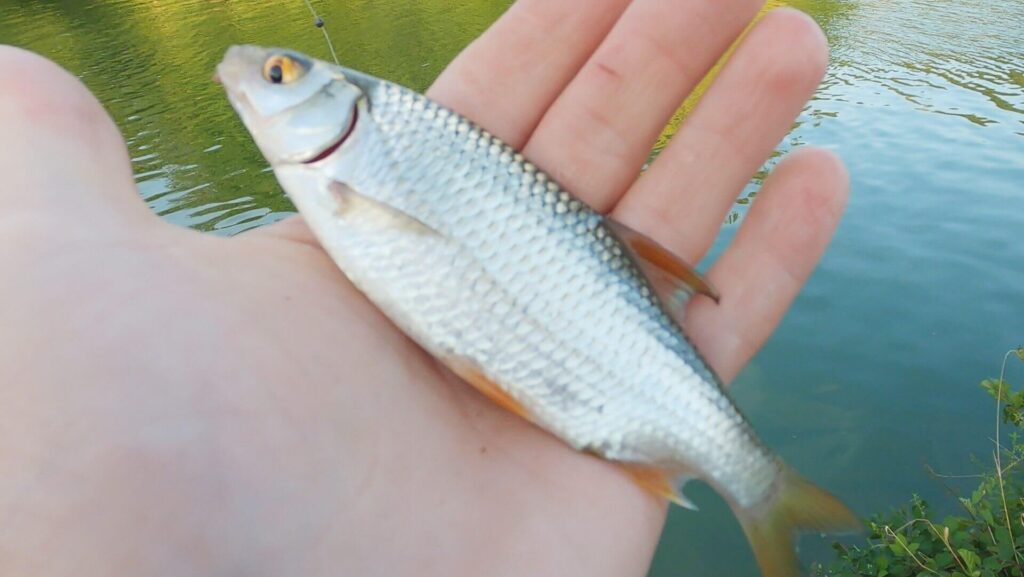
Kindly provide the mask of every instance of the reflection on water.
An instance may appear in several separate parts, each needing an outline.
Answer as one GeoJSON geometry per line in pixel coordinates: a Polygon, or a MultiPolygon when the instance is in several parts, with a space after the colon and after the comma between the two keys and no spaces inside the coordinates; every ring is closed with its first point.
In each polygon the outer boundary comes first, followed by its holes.
{"type": "MultiPolygon", "coordinates": [[[[128,0],[98,2],[21,0],[0,1],[0,42],[26,47],[48,56],[80,76],[111,113],[128,142],[140,191],[152,208],[168,220],[188,227],[229,235],[280,219],[294,210],[268,175],[257,151],[224,99],[222,89],[211,81],[211,72],[230,43],[255,43],[286,46],[327,58],[326,46],[302,1],[274,3],[251,0],[189,0],[159,3],[128,0]]],[[[511,1],[479,2],[463,7],[441,0],[398,2],[341,1],[317,3],[335,37],[339,54],[346,64],[423,90],[460,49],[495,20],[511,1]]]]}
{"type": "MultiPolygon", "coordinates": [[[[848,161],[853,187],[849,210],[835,242],[783,325],[735,386],[735,394],[767,441],[798,469],[839,493],[862,513],[885,509],[916,491],[950,511],[953,504],[924,472],[922,462],[953,474],[973,471],[969,453],[988,453],[992,407],[974,384],[995,371],[1004,350],[1024,340],[1024,98],[1024,3],[1019,0],[963,0],[954,3],[919,0],[791,0],[788,4],[807,11],[824,27],[833,50],[832,64],[823,85],[777,152],[810,143],[835,149],[848,161]]],[[[129,143],[140,192],[154,210],[172,222],[221,234],[232,234],[282,218],[292,210],[209,74],[229,43],[287,45],[325,58],[326,48],[302,3],[247,0],[118,1],[4,0],[0,5],[0,40],[42,52],[79,75],[109,109],[129,143]]],[[[423,90],[455,54],[504,10],[510,0],[455,3],[442,0],[326,0],[318,3],[345,64],[423,90]]],[[[674,511],[651,573],[655,576],[757,574],[741,533],[725,506],[704,487],[689,487],[703,513],[674,511]]],[[[760,180],[756,178],[743,193],[712,254],[720,253],[732,237],[760,180]]],[[[804,539],[805,558],[828,559],[827,541],[804,539]]],[[[684,121],[685,106],[660,144],[684,121]]]]}
{"type": "Polygon", "coordinates": [[[831,76],[833,81],[854,84],[861,80],[871,80],[905,99],[917,110],[958,116],[982,126],[1007,122],[1018,135],[1024,131],[1021,115],[1024,111],[1024,3],[1007,1],[970,0],[954,3],[940,3],[913,0],[902,2],[898,11],[881,1],[846,4],[846,12],[855,12],[855,18],[843,18],[827,25],[832,37],[848,37],[854,41],[838,43],[834,56],[843,73],[831,76]],[[976,98],[985,98],[989,103],[972,102],[976,98]]]}

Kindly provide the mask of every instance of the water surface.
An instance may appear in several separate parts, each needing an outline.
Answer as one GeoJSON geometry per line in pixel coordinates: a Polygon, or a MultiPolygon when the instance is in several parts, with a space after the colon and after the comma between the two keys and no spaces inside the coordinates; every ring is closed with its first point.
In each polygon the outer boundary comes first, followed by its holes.
{"type": "MultiPolygon", "coordinates": [[[[834,57],[825,82],[778,150],[784,152],[809,143],[839,151],[850,167],[853,186],[849,209],[833,245],[778,332],[735,383],[734,394],[766,440],[799,470],[837,492],[864,514],[888,508],[916,491],[948,512],[955,506],[923,466],[951,473],[973,473],[972,455],[988,455],[993,409],[976,382],[997,372],[1003,351],[1024,341],[1024,5],[1020,0],[962,0],[956,3],[919,0],[794,0],[789,3],[810,13],[826,30],[834,57]]],[[[81,77],[106,106],[128,140],[141,196],[169,222],[229,236],[280,219],[293,211],[209,74],[229,43],[285,45],[324,57],[327,51],[302,2],[271,3],[254,0],[141,1],[3,0],[0,6],[0,41],[26,47],[52,58],[81,77]]],[[[457,53],[508,6],[508,0],[453,3],[439,0],[334,0],[317,2],[347,65],[424,90],[457,53]]],[[[674,510],[650,574],[655,577],[757,574],[740,530],[722,503],[704,487],[687,488],[704,510],[699,514],[674,510]]],[[[756,179],[742,194],[711,256],[720,253],[734,234],[759,183],[756,179]]],[[[829,558],[828,541],[804,539],[806,560],[829,558]]],[[[1024,369],[1009,375],[1024,384],[1024,369]]]]}

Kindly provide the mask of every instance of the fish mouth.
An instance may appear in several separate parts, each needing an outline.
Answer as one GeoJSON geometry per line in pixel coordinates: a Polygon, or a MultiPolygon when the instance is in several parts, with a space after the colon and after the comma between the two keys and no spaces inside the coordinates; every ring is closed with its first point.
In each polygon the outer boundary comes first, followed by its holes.
{"type": "Polygon", "coordinates": [[[339,138],[312,158],[303,162],[303,164],[311,164],[319,162],[329,157],[342,146],[353,132],[358,120],[358,108],[354,108],[352,115],[352,119],[349,125],[339,138]]]}

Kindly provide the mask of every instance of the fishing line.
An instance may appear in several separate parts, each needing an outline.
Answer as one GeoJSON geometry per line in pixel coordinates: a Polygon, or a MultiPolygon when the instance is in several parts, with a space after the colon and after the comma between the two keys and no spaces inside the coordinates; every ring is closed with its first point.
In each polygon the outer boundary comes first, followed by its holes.
{"type": "Polygon", "coordinates": [[[306,5],[314,18],[314,25],[322,31],[332,57],[336,64],[340,65],[330,38],[326,29],[324,26],[324,21],[316,12],[310,0],[304,0],[306,5]]]}

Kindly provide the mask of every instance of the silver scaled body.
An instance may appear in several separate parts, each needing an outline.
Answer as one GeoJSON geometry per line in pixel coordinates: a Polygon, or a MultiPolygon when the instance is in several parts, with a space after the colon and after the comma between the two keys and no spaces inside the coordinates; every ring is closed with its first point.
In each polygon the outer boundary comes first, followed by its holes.
{"type": "Polygon", "coordinates": [[[563,189],[509,147],[465,119],[408,89],[351,71],[345,73],[361,90],[354,128],[335,155],[310,165],[317,170],[277,168],[284,188],[302,188],[307,192],[291,195],[323,245],[351,281],[408,334],[439,359],[474,365],[525,408],[532,420],[574,447],[617,462],[656,467],[683,477],[701,477],[743,509],[767,499],[781,470],[778,460],[759,440],[704,361],[660,302],[629,251],[598,214],[563,189]]]}

